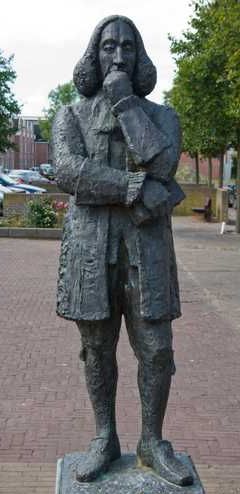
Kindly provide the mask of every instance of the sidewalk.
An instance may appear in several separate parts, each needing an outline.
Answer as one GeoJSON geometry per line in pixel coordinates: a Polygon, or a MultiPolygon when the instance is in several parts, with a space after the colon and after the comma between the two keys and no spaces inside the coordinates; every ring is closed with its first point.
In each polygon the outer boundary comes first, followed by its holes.
{"type": "MultiPolygon", "coordinates": [[[[82,363],[78,361],[79,347],[79,335],[74,323],[65,321],[55,316],[55,296],[56,276],[60,243],[53,241],[1,238],[0,243],[1,260],[0,267],[1,290],[0,377],[0,494],[54,494],[55,461],[66,452],[85,449],[94,431],[92,411],[86,391],[82,363]]],[[[165,434],[173,443],[177,450],[188,450],[199,469],[207,494],[235,494],[239,493],[240,463],[240,308],[239,304],[240,282],[240,237],[231,232],[231,227],[226,227],[227,233],[220,237],[220,224],[204,223],[192,219],[174,218],[174,229],[181,288],[183,317],[174,323],[175,349],[177,373],[173,383],[165,426],[165,434]]],[[[140,411],[136,379],[136,364],[123,329],[119,348],[118,427],[123,451],[134,451],[140,431],[140,411]]]]}

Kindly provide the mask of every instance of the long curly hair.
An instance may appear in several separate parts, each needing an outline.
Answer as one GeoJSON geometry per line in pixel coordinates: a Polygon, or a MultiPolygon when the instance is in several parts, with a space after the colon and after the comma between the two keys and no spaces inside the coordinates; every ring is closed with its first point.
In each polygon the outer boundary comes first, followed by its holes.
{"type": "Polygon", "coordinates": [[[156,69],[146,52],[141,35],[133,22],[129,18],[118,15],[114,15],[105,18],[97,25],[92,35],[85,53],[75,67],[73,75],[73,80],[78,92],[82,95],[89,97],[95,94],[102,85],[102,80],[98,56],[100,39],[103,31],[107,24],[117,20],[120,20],[130,25],[134,33],[136,42],[136,50],[137,54],[136,59],[136,63],[133,76],[133,90],[136,95],[143,97],[150,93],[153,89],[156,83],[157,77],[156,69]]]}

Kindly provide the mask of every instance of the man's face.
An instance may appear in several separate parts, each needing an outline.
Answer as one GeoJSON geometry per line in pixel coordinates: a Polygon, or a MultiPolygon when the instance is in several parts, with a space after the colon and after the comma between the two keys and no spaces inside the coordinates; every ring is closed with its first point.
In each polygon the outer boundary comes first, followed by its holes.
{"type": "Polygon", "coordinates": [[[103,81],[110,71],[122,71],[126,72],[131,80],[134,72],[136,57],[136,46],[134,34],[130,26],[126,23],[120,20],[109,23],[103,30],[100,41],[99,50],[99,60],[103,81]]]}

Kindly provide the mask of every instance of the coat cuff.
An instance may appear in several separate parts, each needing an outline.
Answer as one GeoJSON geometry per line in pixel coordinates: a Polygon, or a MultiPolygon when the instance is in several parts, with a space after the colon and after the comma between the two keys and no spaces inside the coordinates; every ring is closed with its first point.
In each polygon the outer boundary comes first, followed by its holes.
{"type": "Polygon", "coordinates": [[[126,198],[125,202],[127,206],[131,206],[137,201],[140,199],[143,185],[146,177],[146,173],[144,172],[128,172],[128,182],[126,198]]]}

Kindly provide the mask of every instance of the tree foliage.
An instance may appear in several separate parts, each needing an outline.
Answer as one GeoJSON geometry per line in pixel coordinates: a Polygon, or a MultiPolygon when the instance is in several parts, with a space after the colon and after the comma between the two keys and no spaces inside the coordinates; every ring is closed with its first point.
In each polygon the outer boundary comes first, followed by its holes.
{"type": "Polygon", "coordinates": [[[211,49],[217,49],[217,55],[218,57],[221,53],[224,58],[224,71],[221,78],[224,78],[228,88],[228,92],[226,96],[227,112],[237,126],[237,128],[240,124],[240,33],[240,4],[239,0],[217,0],[213,15],[215,27],[209,43],[211,49]]]}
{"type": "Polygon", "coordinates": [[[49,108],[43,110],[44,117],[39,120],[39,124],[41,131],[42,136],[45,140],[50,141],[51,135],[51,131],[53,120],[57,111],[62,105],[66,105],[72,103],[78,99],[79,97],[78,93],[72,81],[59,85],[55,89],[51,90],[48,96],[49,104],[49,108]]]}
{"type": "MultiPolygon", "coordinates": [[[[183,140],[184,148],[192,154],[199,153],[205,156],[220,156],[222,163],[224,153],[229,146],[233,144],[237,145],[237,137],[239,132],[240,116],[240,80],[239,76],[240,64],[240,48],[239,43],[240,21],[240,3],[236,0],[194,0],[193,5],[193,15],[189,22],[189,27],[180,40],[171,37],[171,51],[175,59],[177,68],[173,86],[166,96],[167,100],[176,108],[180,115],[183,129],[183,140]]],[[[220,176],[220,185],[222,181],[220,176]]]]}
{"type": "Polygon", "coordinates": [[[8,58],[4,56],[2,51],[0,51],[0,152],[4,152],[8,149],[14,147],[11,137],[16,131],[13,126],[13,119],[17,116],[20,111],[20,108],[16,100],[11,87],[14,82],[16,78],[16,74],[12,67],[13,56],[8,57],[8,58]]]}

